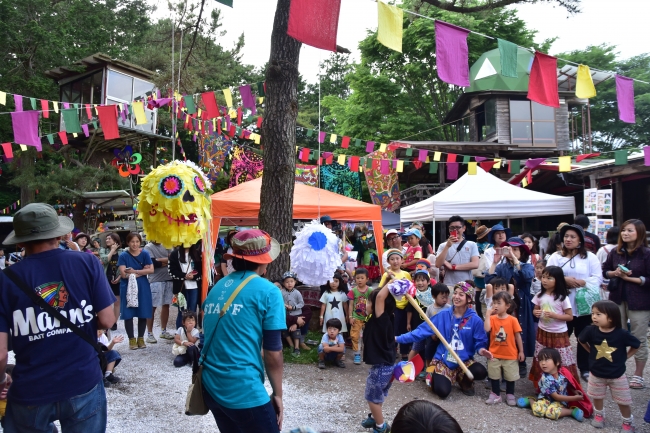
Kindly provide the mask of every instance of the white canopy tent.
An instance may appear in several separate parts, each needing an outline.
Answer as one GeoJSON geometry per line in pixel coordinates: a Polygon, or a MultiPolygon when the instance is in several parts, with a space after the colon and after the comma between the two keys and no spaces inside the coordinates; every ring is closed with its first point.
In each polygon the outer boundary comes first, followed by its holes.
{"type": "Polygon", "coordinates": [[[400,209],[400,219],[402,223],[417,221],[433,221],[435,226],[436,219],[446,219],[454,215],[459,215],[468,219],[478,219],[517,218],[557,215],[575,215],[575,202],[573,197],[562,197],[529,190],[512,185],[477,167],[476,175],[465,174],[442,192],[415,204],[400,209]]]}

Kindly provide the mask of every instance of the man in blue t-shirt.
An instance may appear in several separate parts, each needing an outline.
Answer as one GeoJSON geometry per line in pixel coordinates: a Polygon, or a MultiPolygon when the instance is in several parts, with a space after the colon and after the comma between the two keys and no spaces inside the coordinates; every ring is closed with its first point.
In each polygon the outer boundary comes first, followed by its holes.
{"type": "MultiPolygon", "coordinates": [[[[63,431],[103,432],[106,428],[107,408],[102,374],[95,349],[52,317],[32,300],[4,274],[0,274],[0,387],[9,388],[4,429],[13,432],[52,431],[55,420],[59,420],[63,431]],[[16,364],[12,377],[6,375],[8,337],[10,333],[16,364]]],[[[4,241],[6,245],[18,245],[24,247],[24,259],[10,268],[28,287],[95,340],[99,329],[109,328],[115,321],[112,304],[116,300],[109,287],[100,261],[94,256],[58,249],[62,237],[73,229],[73,223],[68,217],[59,217],[53,207],[40,203],[32,203],[17,212],[13,220],[14,229],[4,241]]]]}
{"type": "Polygon", "coordinates": [[[280,290],[267,280],[261,277],[266,271],[267,265],[277,257],[280,251],[279,244],[262,230],[244,230],[233,236],[231,242],[232,253],[224,254],[224,260],[231,260],[235,270],[219,281],[211,290],[203,304],[205,341],[202,351],[203,361],[202,377],[205,403],[212,413],[221,432],[236,433],[241,432],[276,433],[281,430],[283,413],[282,390],[283,365],[281,331],[286,328],[284,303],[280,290]],[[273,393],[270,397],[263,384],[266,371],[273,393]],[[265,352],[261,358],[260,348],[265,352]],[[241,284],[241,291],[237,291],[241,284]]]}

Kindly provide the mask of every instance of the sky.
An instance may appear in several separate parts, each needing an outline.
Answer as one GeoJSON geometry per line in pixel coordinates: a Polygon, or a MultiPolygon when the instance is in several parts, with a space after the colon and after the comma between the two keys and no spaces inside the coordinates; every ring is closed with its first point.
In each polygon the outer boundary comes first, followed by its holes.
{"type": "MultiPolygon", "coordinates": [[[[518,5],[519,16],[533,29],[538,30],[536,41],[540,42],[547,38],[558,37],[551,49],[551,54],[583,49],[590,45],[610,44],[616,45],[622,59],[650,51],[647,42],[650,38],[650,28],[647,17],[650,6],[648,0],[582,0],[581,13],[570,16],[564,8],[547,3],[518,5]]],[[[243,57],[244,63],[260,66],[269,60],[270,42],[276,4],[276,0],[234,0],[234,8],[230,8],[212,0],[208,0],[207,7],[221,9],[223,28],[227,33],[218,43],[229,49],[243,31],[245,38],[243,57]]],[[[377,4],[372,0],[341,0],[341,6],[337,44],[351,50],[353,59],[359,60],[358,43],[366,37],[368,29],[377,30],[377,4]]],[[[299,69],[306,81],[314,83],[317,79],[318,63],[329,56],[329,52],[303,45],[300,57],[299,69]]],[[[163,17],[167,15],[166,0],[147,0],[159,8],[153,17],[163,17]]],[[[589,65],[595,68],[599,65],[589,65]]]]}

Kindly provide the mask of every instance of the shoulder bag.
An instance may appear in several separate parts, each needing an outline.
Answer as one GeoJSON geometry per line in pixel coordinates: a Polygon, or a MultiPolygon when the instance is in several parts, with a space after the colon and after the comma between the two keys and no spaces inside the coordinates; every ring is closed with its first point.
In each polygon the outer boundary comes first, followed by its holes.
{"type": "Polygon", "coordinates": [[[230,296],[219,313],[219,320],[211,337],[209,342],[205,344],[202,350],[202,355],[198,367],[194,366],[192,379],[192,383],[189,385],[186,399],[185,410],[185,415],[204,415],[208,413],[209,409],[205,403],[203,396],[202,375],[203,364],[207,355],[208,348],[217,332],[219,324],[237,295],[249,281],[258,276],[254,273],[242,281],[230,296]]]}
{"type": "Polygon", "coordinates": [[[71,322],[68,318],[64,316],[52,306],[47,303],[43,298],[38,295],[10,268],[6,268],[4,274],[33,301],[37,305],[47,312],[51,317],[57,320],[64,326],[80,337],[94,348],[98,355],[100,367],[103,375],[106,371],[107,365],[107,361],[103,350],[98,342],[83,331],[76,325],[71,322]]]}
{"type": "MultiPolygon", "coordinates": [[[[468,241],[464,238],[459,244],[457,248],[455,253],[449,261],[451,263],[458,253],[466,243],[468,241]]],[[[443,265],[440,269],[439,271],[440,277],[441,282],[444,282],[444,278],[447,270],[445,266],[443,265]]]]}

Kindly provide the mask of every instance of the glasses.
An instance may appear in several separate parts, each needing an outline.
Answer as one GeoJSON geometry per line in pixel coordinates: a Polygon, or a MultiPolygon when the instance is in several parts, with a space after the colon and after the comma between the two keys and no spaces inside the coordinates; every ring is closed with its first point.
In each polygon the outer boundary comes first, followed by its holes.
{"type": "Polygon", "coordinates": [[[459,226],[449,226],[449,230],[458,230],[462,229],[462,226],[458,225],[459,226]]]}
{"type": "Polygon", "coordinates": [[[388,241],[392,241],[392,240],[400,238],[400,236],[396,236],[398,235],[387,238],[388,241]]]}

